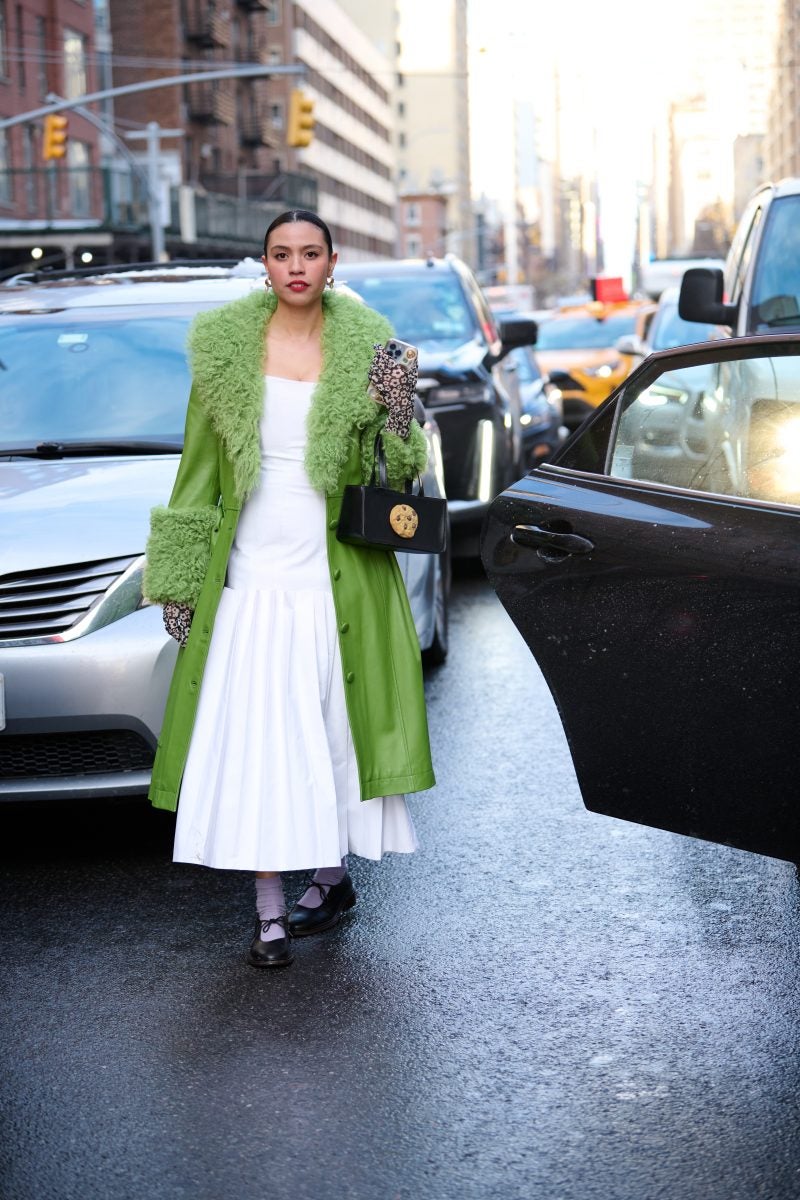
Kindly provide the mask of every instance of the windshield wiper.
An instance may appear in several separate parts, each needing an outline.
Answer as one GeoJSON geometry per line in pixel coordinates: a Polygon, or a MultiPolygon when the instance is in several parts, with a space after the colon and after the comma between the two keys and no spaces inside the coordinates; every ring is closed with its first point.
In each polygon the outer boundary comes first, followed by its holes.
{"type": "Polygon", "coordinates": [[[59,459],[67,457],[100,456],[111,454],[157,454],[180,453],[182,449],[182,441],[120,440],[110,439],[102,441],[80,442],[41,442],[33,446],[18,448],[0,448],[0,457],[29,457],[47,459],[59,459]]]}

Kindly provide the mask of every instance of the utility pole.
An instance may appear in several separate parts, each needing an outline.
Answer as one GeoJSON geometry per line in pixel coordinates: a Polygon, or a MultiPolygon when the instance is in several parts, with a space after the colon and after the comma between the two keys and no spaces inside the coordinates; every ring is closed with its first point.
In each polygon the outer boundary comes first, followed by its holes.
{"type": "Polygon", "coordinates": [[[164,228],[161,220],[160,205],[160,174],[159,170],[160,156],[160,139],[166,137],[182,137],[184,131],[180,129],[162,129],[157,122],[150,121],[144,132],[128,132],[125,136],[129,139],[147,139],[147,149],[148,206],[152,248],[152,257],[154,262],[166,261],[165,249],[164,228]]]}

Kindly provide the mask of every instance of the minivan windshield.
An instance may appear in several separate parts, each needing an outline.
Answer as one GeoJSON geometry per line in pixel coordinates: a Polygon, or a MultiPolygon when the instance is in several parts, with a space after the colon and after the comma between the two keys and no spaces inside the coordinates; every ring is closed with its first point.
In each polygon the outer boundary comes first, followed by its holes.
{"type": "Polygon", "coordinates": [[[389,274],[377,270],[352,277],[344,272],[344,282],[364,299],[366,303],[387,317],[399,338],[416,345],[434,342],[464,343],[471,340],[478,331],[474,315],[464,296],[460,283],[455,274],[448,272],[436,272],[432,269],[423,274],[389,274]]]}
{"type": "Polygon", "coordinates": [[[185,347],[189,323],[200,306],[75,309],[46,313],[7,313],[0,316],[0,449],[23,448],[43,442],[130,440],[181,443],[190,386],[190,376],[185,347]]]}
{"type": "Polygon", "coordinates": [[[770,329],[800,327],[800,194],[776,198],[770,206],[760,245],[751,298],[752,332],[758,332],[770,329]]]}

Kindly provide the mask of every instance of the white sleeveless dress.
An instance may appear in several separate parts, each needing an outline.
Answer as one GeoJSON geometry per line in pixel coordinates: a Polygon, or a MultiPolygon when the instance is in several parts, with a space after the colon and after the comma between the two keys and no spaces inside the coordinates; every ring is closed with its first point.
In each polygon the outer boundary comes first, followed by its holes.
{"type": "Polygon", "coordinates": [[[284,871],[336,866],[347,852],[378,860],[384,852],[412,852],[417,836],[403,795],[360,800],[358,772],[346,708],[335,613],[327,559],[325,497],[310,485],[304,466],[306,420],[315,384],[267,376],[261,430],[261,482],[243,507],[214,627],[178,807],[173,860],[215,867],[259,871],[284,871]]]}

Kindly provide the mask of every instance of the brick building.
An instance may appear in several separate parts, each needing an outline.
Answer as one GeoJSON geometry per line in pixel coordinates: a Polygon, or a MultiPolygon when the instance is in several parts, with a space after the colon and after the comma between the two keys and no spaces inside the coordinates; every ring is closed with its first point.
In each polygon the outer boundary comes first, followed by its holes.
{"type": "MultiPolygon", "coordinates": [[[[0,131],[0,236],[4,246],[24,257],[32,237],[18,229],[21,218],[37,235],[37,240],[45,250],[55,242],[46,229],[58,228],[58,246],[103,246],[109,242],[108,234],[95,228],[103,211],[101,179],[95,170],[100,164],[100,135],[95,127],[75,112],[69,118],[65,159],[48,167],[42,159],[43,118],[0,131]]],[[[70,0],[29,0],[15,4],[0,0],[0,118],[11,117],[43,106],[50,92],[68,99],[95,89],[98,85],[95,15],[102,21],[104,0],[95,0],[94,6],[70,0]]]]}
{"type": "MultiPolygon", "coordinates": [[[[157,121],[165,127],[185,129],[185,135],[173,154],[173,167],[184,183],[214,193],[316,208],[331,226],[337,245],[349,259],[394,253],[395,238],[392,129],[393,114],[387,82],[392,66],[335,0],[241,0],[224,8],[213,0],[143,0],[135,8],[126,0],[110,0],[112,39],[116,56],[173,58],[189,72],[195,65],[256,62],[277,66],[299,64],[306,69],[302,80],[290,76],[198,83],[117,100],[115,110],[118,121],[157,121]],[[312,146],[298,151],[286,145],[286,125],[290,90],[298,85],[315,101],[315,123],[312,146]]],[[[115,68],[115,85],[147,77],[148,71],[115,68]]],[[[149,75],[164,73],[158,66],[149,75]]]]}

